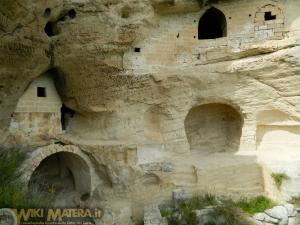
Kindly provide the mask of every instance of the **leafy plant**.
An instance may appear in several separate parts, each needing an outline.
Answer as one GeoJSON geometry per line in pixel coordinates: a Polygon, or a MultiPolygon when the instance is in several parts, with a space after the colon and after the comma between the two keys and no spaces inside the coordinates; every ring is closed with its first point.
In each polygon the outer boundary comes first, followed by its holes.
{"type": "Polygon", "coordinates": [[[238,200],[234,200],[228,197],[220,196],[216,196],[212,194],[200,194],[184,201],[177,206],[172,205],[168,207],[164,207],[161,210],[161,215],[167,218],[169,225],[179,225],[183,224],[192,225],[197,225],[199,222],[195,213],[195,210],[208,209],[212,212],[208,214],[212,220],[204,225],[250,225],[251,223],[248,218],[248,214],[252,215],[258,212],[262,212],[269,208],[272,208],[275,204],[272,200],[264,196],[260,196],[249,198],[242,198],[238,200]]]}
{"type": "Polygon", "coordinates": [[[200,194],[196,195],[193,197],[182,202],[177,206],[176,207],[173,205],[169,207],[164,207],[161,209],[161,213],[162,217],[166,217],[168,221],[169,224],[176,225],[180,225],[183,223],[187,223],[185,224],[192,225],[197,224],[197,218],[195,213],[194,210],[204,208],[208,206],[215,205],[219,202],[218,201],[215,195],[208,193],[204,193],[206,194],[200,194]]]}
{"type": "Polygon", "coordinates": [[[21,180],[22,173],[20,168],[25,158],[25,153],[17,149],[11,149],[7,150],[3,149],[0,149],[0,208],[35,208],[45,206],[49,203],[42,199],[50,199],[48,198],[42,198],[36,190],[26,188],[21,180]]]}
{"type": "Polygon", "coordinates": [[[25,158],[25,154],[15,149],[6,150],[0,149],[0,184],[10,184],[14,182],[20,178],[21,176],[21,172],[17,170],[19,166],[23,161],[25,158]]]}
{"type": "Polygon", "coordinates": [[[228,225],[252,225],[252,224],[247,218],[247,217],[243,211],[239,208],[237,208],[233,201],[225,201],[225,203],[223,203],[215,207],[211,214],[215,221],[218,221],[214,224],[219,225],[217,224],[228,225]]]}
{"type": "Polygon", "coordinates": [[[281,190],[281,185],[282,187],[283,182],[288,180],[291,178],[285,173],[272,173],[271,176],[278,190],[281,190]]]}
{"type": "Polygon", "coordinates": [[[253,215],[256,213],[265,211],[267,209],[271,208],[275,206],[275,204],[270,198],[263,196],[256,196],[258,197],[248,198],[243,198],[238,201],[237,200],[236,206],[242,209],[247,213],[251,215],[253,215]]]}
{"type": "Polygon", "coordinates": [[[144,221],[142,220],[135,222],[135,225],[144,225],[144,221]]]}

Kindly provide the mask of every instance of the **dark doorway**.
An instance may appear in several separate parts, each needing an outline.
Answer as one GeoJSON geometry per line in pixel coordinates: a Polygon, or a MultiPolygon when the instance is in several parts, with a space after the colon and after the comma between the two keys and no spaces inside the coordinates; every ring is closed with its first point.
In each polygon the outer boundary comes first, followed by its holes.
{"type": "Polygon", "coordinates": [[[61,108],[61,122],[62,130],[66,131],[69,124],[70,119],[74,117],[75,111],[69,108],[64,105],[61,108]]]}
{"type": "Polygon", "coordinates": [[[219,10],[213,7],[209,9],[205,12],[205,13],[201,18],[199,22],[198,33],[198,39],[214,39],[224,37],[228,36],[227,35],[227,24],[225,15],[219,10]]]}

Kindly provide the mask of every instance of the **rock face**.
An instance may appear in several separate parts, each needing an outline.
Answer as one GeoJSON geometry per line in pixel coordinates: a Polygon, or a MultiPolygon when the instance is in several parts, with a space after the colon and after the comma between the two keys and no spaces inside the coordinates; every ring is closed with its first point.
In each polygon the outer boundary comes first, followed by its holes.
{"type": "MultiPolygon", "coordinates": [[[[224,194],[253,194],[266,193],[275,198],[284,199],[299,194],[300,146],[300,101],[299,97],[300,71],[300,22],[299,17],[300,3],[292,0],[213,1],[183,0],[18,0],[0,0],[0,145],[4,147],[19,147],[29,149],[27,164],[27,182],[36,168],[46,162],[45,156],[49,157],[67,149],[86,163],[90,187],[88,205],[107,200],[113,205],[124,205],[118,203],[123,200],[135,218],[141,215],[144,203],[159,202],[169,197],[172,189],[184,186],[191,192],[212,190],[224,194]],[[291,179],[278,192],[270,176],[271,172],[285,172],[291,179]]],[[[68,166],[73,173],[79,168],[68,166]]]]}
{"type": "Polygon", "coordinates": [[[152,206],[146,206],[144,210],[144,224],[147,225],[167,225],[167,223],[161,215],[160,211],[158,207],[154,205],[150,205],[152,206]]]}
{"type": "Polygon", "coordinates": [[[270,224],[289,225],[294,225],[299,223],[299,215],[297,215],[297,211],[293,205],[291,204],[284,204],[286,205],[277,206],[271,209],[266,210],[264,213],[258,213],[253,216],[253,217],[255,224],[270,224]]]}

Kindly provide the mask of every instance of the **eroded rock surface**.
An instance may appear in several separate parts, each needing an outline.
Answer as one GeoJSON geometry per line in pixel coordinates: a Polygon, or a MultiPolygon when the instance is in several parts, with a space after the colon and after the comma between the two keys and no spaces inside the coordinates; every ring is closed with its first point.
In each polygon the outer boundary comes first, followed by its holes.
{"type": "MultiPolygon", "coordinates": [[[[5,147],[19,146],[28,149],[27,167],[30,175],[45,159],[62,151],[73,152],[87,163],[90,183],[89,198],[84,204],[92,205],[99,201],[109,201],[113,205],[125,204],[130,210],[122,211],[122,216],[129,214],[140,218],[144,204],[161,201],[170,197],[173,189],[184,186],[189,192],[213,190],[225,194],[259,194],[264,193],[279,199],[286,199],[299,194],[300,144],[300,101],[299,97],[300,71],[300,35],[299,2],[290,0],[283,1],[257,0],[250,1],[130,0],[0,0],[0,144],[5,147]],[[281,190],[277,190],[271,177],[271,172],[286,172],[291,179],[284,183],[281,190]],[[210,20],[215,14],[217,19],[215,23],[210,20]]],[[[71,172],[76,173],[78,168],[69,166],[71,172]]]]}

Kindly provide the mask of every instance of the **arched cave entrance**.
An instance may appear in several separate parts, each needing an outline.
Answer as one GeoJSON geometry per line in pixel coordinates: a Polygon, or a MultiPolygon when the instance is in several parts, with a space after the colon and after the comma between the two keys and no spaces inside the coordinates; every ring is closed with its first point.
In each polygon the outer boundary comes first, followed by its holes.
{"type": "Polygon", "coordinates": [[[219,10],[213,7],[209,9],[208,9],[201,18],[199,22],[198,33],[198,39],[214,39],[224,37],[228,36],[227,35],[227,25],[226,18],[222,11],[219,10]]]}
{"type": "Polygon", "coordinates": [[[57,197],[60,194],[67,194],[72,193],[77,194],[80,196],[85,196],[90,194],[91,188],[91,177],[88,164],[78,155],[70,152],[59,152],[49,156],[44,159],[34,171],[30,179],[29,183],[29,187],[41,194],[48,194],[50,193],[57,197]]]}
{"type": "Polygon", "coordinates": [[[211,153],[216,152],[231,151],[238,151],[242,132],[243,120],[239,112],[229,105],[223,104],[211,103],[213,104],[206,104],[192,108],[189,112],[185,120],[185,127],[187,138],[189,142],[191,150],[199,150],[211,153]]]}

